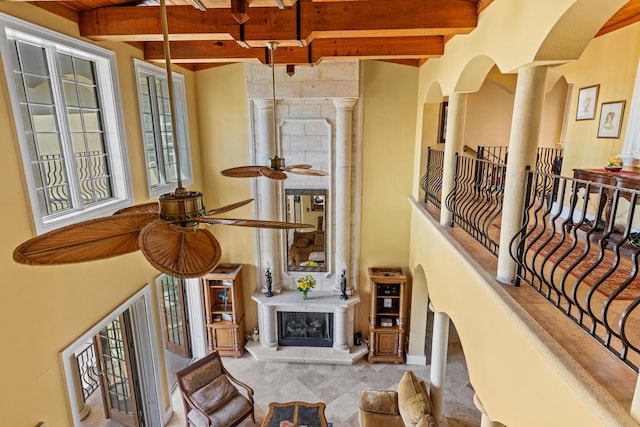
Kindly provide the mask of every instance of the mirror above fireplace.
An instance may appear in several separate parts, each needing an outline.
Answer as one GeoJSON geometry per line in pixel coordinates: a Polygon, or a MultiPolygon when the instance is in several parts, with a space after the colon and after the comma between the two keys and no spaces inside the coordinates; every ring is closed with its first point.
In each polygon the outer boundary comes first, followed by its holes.
{"type": "Polygon", "coordinates": [[[286,250],[287,258],[286,263],[288,271],[327,271],[327,261],[326,250],[327,246],[326,225],[327,190],[321,189],[285,189],[286,211],[286,222],[314,224],[315,229],[299,229],[287,230],[287,246],[286,250]]]}

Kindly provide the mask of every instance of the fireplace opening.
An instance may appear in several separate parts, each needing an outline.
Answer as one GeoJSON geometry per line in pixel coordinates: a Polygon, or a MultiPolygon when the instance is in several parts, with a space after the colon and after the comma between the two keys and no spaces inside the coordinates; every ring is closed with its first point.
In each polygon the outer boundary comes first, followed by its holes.
{"type": "Polygon", "coordinates": [[[285,312],[277,311],[278,325],[278,345],[283,346],[329,347],[333,347],[333,313],[303,312],[285,312]]]}

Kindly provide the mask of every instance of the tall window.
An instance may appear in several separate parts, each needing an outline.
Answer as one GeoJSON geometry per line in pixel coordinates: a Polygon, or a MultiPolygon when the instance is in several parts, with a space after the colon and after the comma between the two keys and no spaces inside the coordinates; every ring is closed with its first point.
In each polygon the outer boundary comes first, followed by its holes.
{"type": "Polygon", "coordinates": [[[177,168],[175,150],[176,133],[180,158],[180,168],[184,186],[192,183],[192,178],[189,139],[186,123],[186,111],[184,91],[184,77],[173,72],[173,80],[174,96],[176,107],[176,121],[177,133],[172,128],[169,95],[166,71],[162,68],[135,59],[134,64],[136,70],[141,119],[142,134],[147,171],[149,196],[153,197],[171,191],[176,188],[177,178],[177,168]]]}
{"type": "Polygon", "coordinates": [[[130,189],[120,113],[120,104],[113,53],[97,47],[8,16],[0,14],[0,46],[11,97],[35,222],[39,233],[82,220],[107,214],[131,203],[130,189]]]}

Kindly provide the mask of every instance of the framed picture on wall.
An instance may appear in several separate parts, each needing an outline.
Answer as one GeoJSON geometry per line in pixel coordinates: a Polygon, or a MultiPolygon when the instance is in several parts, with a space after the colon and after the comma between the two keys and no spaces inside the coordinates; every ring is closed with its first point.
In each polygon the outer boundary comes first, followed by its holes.
{"type": "Polygon", "coordinates": [[[598,97],[599,89],[599,85],[592,86],[586,87],[579,89],[578,100],[577,105],[576,120],[590,120],[595,118],[595,114],[598,97]]]}
{"type": "Polygon", "coordinates": [[[447,124],[448,102],[444,101],[441,106],[440,124],[439,129],[439,137],[438,142],[441,143],[445,143],[446,137],[447,124]]]}
{"type": "Polygon", "coordinates": [[[601,105],[601,110],[597,138],[619,138],[620,134],[625,104],[625,100],[619,101],[603,103],[601,105]]]}

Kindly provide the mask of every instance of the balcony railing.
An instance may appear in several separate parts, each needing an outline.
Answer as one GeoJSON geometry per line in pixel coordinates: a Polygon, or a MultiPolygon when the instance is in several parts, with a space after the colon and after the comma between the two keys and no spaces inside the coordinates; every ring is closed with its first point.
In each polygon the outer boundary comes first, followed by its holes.
{"type": "Polygon", "coordinates": [[[89,397],[99,386],[99,375],[97,362],[96,360],[95,347],[93,343],[91,343],[75,357],[78,367],[79,378],[82,388],[84,401],[86,402],[89,397]]]}
{"type": "Polygon", "coordinates": [[[636,207],[640,202],[640,192],[618,187],[552,175],[536,171],[528,172],[523,227],[512,241],[511,253],[518,266],[517,281],[529,285],[629,366],[637,372],[640,363],[640,280],[637,276],[640,253],[640,234],[634,219],[636,207]]]}
{"type": "Polygon", "coordinates": [[[426,173],[421,180],[420,185],[425,192],[425,203],[430,202],[439,208],[441,205],[442,180],[443,174],[444,152],[429,147],[427,153],[427,162],[426,173]]]}
{"type": "Polygon", "coordinates": [[[502,163],[496,163],[485,160],[481,160],[464,156],[456,155],[455,183],[452,191],[445,200],[445,205],[452,213],[452,222],[458,225],[493,254],[497,255],[499,244],[499,225],[501,217],[506,166],[502,163]]]}

